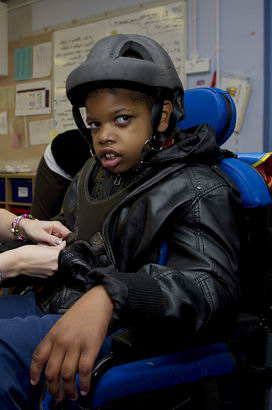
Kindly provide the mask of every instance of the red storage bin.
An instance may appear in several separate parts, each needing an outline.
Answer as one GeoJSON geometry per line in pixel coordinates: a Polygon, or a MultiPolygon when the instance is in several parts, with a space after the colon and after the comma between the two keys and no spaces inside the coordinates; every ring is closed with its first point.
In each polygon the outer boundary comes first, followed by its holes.
{"type": "Polygon", "coordinates": [[[25,208],[13,206],[10,206],[9,208],[10,212],[14,213],[16,215],[29,214],[30,210],[30,208],[25,208]]]}

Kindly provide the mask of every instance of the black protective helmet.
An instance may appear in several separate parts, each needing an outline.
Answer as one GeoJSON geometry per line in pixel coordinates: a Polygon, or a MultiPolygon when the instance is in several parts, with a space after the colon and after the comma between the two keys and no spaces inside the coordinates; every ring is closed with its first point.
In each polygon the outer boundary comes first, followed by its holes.
{"type": "Polygon", "coordinates": [[[168,132],[172,132],[176,122],[184,117],[183,102],[183,86],[172,61],[168,54],[157,42],[150,38],[142,35],[130,34],[120,34],[107,37],[97,42],[91,50],[85,62],[71,72],[66,81],[66,88],[67,96],[73,106],[73,113],[77,124],[82,132],[82,124],[79,118],[79,107],[85,106],[85,100],[89,90],[96,88],[115,87],[119,87],[141,91],[148,93],[155,96],[155,101],[152,115],[154,132],[156,130],[161,114],[163,100],[167,98],[172,100],[174,109],[170,121],[168,132]]]}

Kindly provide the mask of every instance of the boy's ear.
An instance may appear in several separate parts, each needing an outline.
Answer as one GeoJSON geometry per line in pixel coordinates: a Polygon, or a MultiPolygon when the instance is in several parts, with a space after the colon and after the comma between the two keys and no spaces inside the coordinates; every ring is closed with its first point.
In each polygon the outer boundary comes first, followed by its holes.
{"type": "Polygon", "coordinates": [[[159,124],[156,130],[162,133],[166,131],[168,127],[171,114],[173,110],[173,106],[171,101],[169,100],[165,100],[164,102],[161,119],[159,124]]]}

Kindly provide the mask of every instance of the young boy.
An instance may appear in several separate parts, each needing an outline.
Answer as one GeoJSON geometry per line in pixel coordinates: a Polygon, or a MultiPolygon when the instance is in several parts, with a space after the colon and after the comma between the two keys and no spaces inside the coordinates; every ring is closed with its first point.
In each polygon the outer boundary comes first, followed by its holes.
{"type": "Polygon", "coordinates": [[[106,335],[114,329],[124,326],[146,331],[145,339],[149,349],[168,340],[168,348],[176,348],[204,337],[221,336],[234,321],[239,292],[239,265],[240,238],[239,227],[240,202],[235,189],[216,165],[222,155],[215,142],[213,131],[205,125],[184,132],[175,129],[175,124],[183,115],[183,88],[173,64],[165,50],[148,37],[137,35],[114,35],[99,41],[91,51],[86,61],[71,73],[67,81],[67,94],[73,106],[73,113],[78,126],[92,146],[93,156],[72,183],[64,201],[64,222],[73,233],[70,243],[60,254],[58,274],[46,281],[36,294],[37,312],[30,317],[21,312],[21,319],[0,320],[0,365],[8,376],[7,384],[1,383],[0,401],[8,409],[15,409],[18,402],[22,408],[38,408],[35,401],[42,383],[44,369],[48,391],[60,400],[65,396],[76,400],[75,373],[80,372],[80,394],[87,395],[91,381],[91,371],[106,335]],[[162,264],[157,263],[162,241],[168,244],[167,260],[162,264]],[[20,340],[9,334],[7,329],[14,324],[20,340]],[[78,109],[86,106],[86,127],[78,109]],[[12,369],[20,368],[19,376],[12,375],[12,369]],[[27,378],[29,366],[32,387],[27,378]]]}

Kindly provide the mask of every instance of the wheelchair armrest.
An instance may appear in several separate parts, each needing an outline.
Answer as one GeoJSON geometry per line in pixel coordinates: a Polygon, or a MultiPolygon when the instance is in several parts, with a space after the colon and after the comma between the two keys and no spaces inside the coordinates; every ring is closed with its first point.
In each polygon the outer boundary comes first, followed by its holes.
{"type": "Polygon", "coordinates": [[[235,368],[235,364],[234,359],[224,343],[218,343],[212,345],[199,347],[183,351],[150,358],[115,366],[109,370],[98,380],[92,400],[92,408],[99,408],[112,400],[147,391],[163,389],[172,386],[193,382],[199,379],[209,376],[216,376],[233,372],[235,368]]]}
{"type": "Polygon", "coordinates": [[[272,204],[272,198],[266,182],[260,174],[256,169],[247,163],[237,158],[224,158],[220,163],[220,167],[231,179],[240,192],[243,205],[246,208],[253,208],[264,207],[268,206],[272,204]]]}

